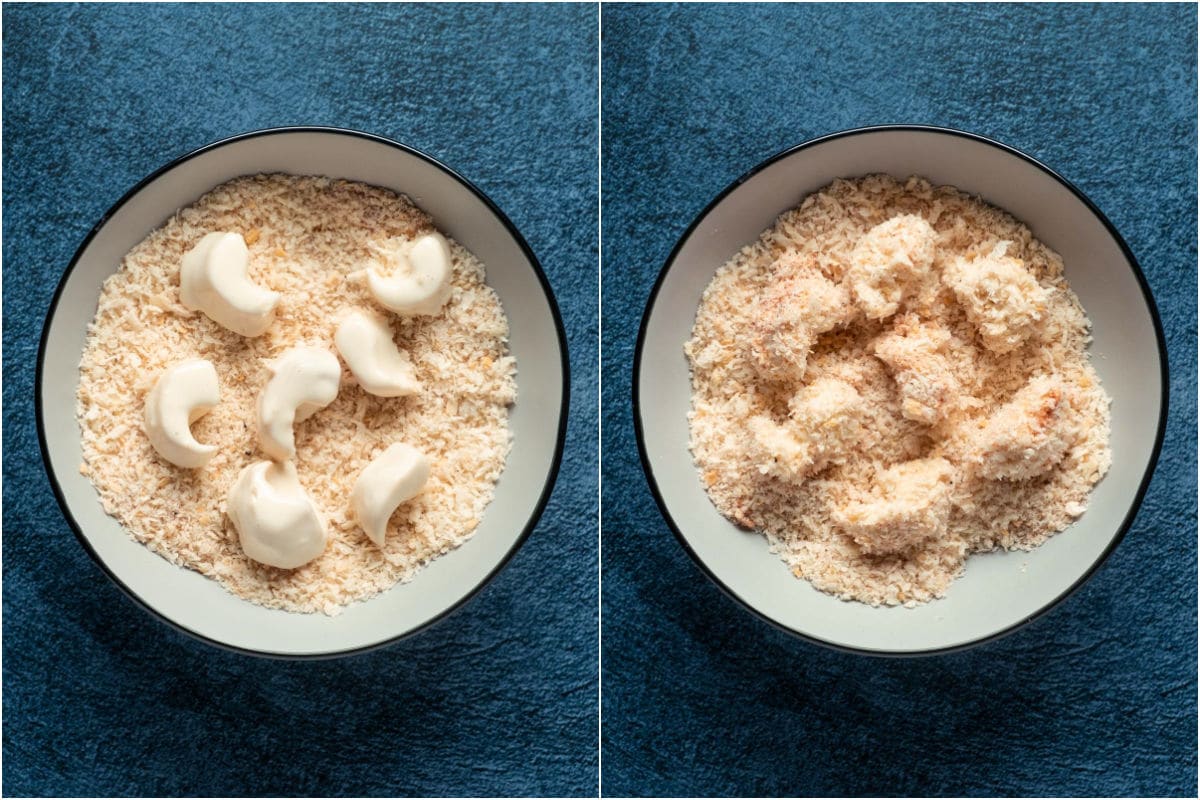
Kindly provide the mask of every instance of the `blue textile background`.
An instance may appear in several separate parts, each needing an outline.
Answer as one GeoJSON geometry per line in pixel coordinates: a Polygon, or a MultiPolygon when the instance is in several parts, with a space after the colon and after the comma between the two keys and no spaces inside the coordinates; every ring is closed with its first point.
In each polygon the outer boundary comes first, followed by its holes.
{"type": "Polygon", "coordinates": [[[872,5],[605,6],[602,11],[603,277],[603,787],[605,795],[976,795],[1196,795],[1196,7],[872,5]],[[947,125],[995,137],[1046,162],[1086,192],[1120,229],[1149,276],[1170,345],[1171,409],[1165,449],[1143,507],[1126,539],[1087,585],[1051,613],[1007,638],[966,652],[921,660],[889,660],[837,653],[790,637],[749,615],[706,579],[674,540],[649,494],[638,462],[629,404],[630,370],[640,316],[656,275],[689,222],[727,184],[781,149],[819,135],[862,125],[902,122],[947,125]]]}
{"type": "Polygon", "coordinates": [[[596,6],[210,5],[4,7],[4,230],[3,743],[5,795],[213,795],[594,794],[597,780],[596,335],[596,203],[597,13],[596,6]],[[475,183],[507,213],[539,257],[558,296],[571,343],[573,390],[567,457],[542,522],[503,572],[460,612],[411,639],[367,655],[329,662],[289,663],[231,654],[198,643],[155,620],[122,595],[90,560],[63,520],[41,468],[33,417],[33,374],[38,336],[54,287],[83,236],[128,188],[165,162],[208,142],[247,130],[292,123],[358,128],[398,140],[436,156],[475,183]]]}

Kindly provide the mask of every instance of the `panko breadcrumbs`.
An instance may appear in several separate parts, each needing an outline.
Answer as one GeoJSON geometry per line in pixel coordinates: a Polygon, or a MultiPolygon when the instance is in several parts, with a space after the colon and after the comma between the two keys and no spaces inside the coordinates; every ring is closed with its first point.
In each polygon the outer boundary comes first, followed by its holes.
{"type": "Polygon", "coordinates": [[[971,553],[999,549],[1033,549],[1084,513],[1091,489],[1109,468],[1109,401],[1085,352],[1090,340],[1088,319],[1063,276],[1063,261],[1010,215],[952,187],[935,187],[923,179],[875,175],[839,181],[808,197],[722,267],[706,288],[686,350],[692,372],[691,449],[703,484],[717,509],[740,527],[760,531],[796,575],[833,596],[875,605],[914,605],[943,596],[971,553]]]}
{"type": "Polygon", "coordinates": [[[334,402],[294,428],[300,482],[328,519],[329,542],[322,555],[297,570],[280,570],[246,558],[226,511],[226,495],[244,466],[264,458],[255,431],[255,402],[268,377],[267,362],[302,343],[332,350],[337,319],[348,310],[380,311],[357,273],[373,265],[386,274],[416,238],[433,231],[432,220],[406,198],[385,189],[349,181],[275,174],[239,178],[217,187],[177,213],[132,250],[103,287],[81,360],[77,404],[84,458],[81,470],[95,484],[104,510],[118,520],[129,534],[168,560],[215,579],[237,596],[273,608],[330,614],[410,578],[430,560],[457,547],[471,536],[492,496],[510,447],[507,410],[516,398],[515,363],[507,349],[508,323],[495,292],[484,284],[484,265],[453,241],[453,292],[439,315],[404,318],[386,313],[398,347],[409,355],[423,389],[417,396],[379,398],[362,390],[344,365],[339,392],[334,402]],[[241,232],[250,250],[250,280],[282,294],[274,322],[264,335],[246,339],[179,303],[179,272],[182,256],[207,232],[241,232]],[[218,452],[202,470],[180,469],[159,457],[142,427],[143,400],[164,368],[187,358],[207,358],[216,366],[222,402],[191,427],[198,441],[218,445],[218,452]],[[349,499],[355,479],[372,458],[398,440],[409,443],[429,456],[433,470],[423,492],[392,515],[384,548],[374,545],[352,518],[349,499]]]}

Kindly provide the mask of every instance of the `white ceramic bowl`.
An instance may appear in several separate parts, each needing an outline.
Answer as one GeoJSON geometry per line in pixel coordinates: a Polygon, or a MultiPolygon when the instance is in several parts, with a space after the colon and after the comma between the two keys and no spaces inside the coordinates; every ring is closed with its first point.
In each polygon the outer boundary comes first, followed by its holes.
{"type": "Polygon", "coordinates": [[[440,619],[471,597],[505,564],[532,530],[548,499],[559,466],[565,434],[568,393],[567,349],[561,319],[548,283],[532,251],[502,212],[475,187],[436,160],[392,141],[357,132],[326,128],[282,128],[249,133],[208,145],[163,167],[133,188],[101,220],[84,241],[62,279],[48,314],[39,351],[36,400],[38,428],[47,472],[63,510],[81,542],[109,576],[134,599],[162,619],[209,643],[258,654],[298,657],[331,656],[361,651],[398,639],[440,619]],[[509,416],[514,443],[495,493],[474,535],[463,546],[433,561],[411,581],[351,607],[336,617],[266,609],[235,597],[214,581],[173,565],[136,542],[101,509],[94,486],[77,470],[81,460],[80,429],[73,414],[87,324],[94,315],[102,281],[116,270],[124,254],[181,207],[191,204],[210,188],[237,176],[263,172],[322,175],[365,182],[403,192],[433,217],[435,224],[481,259],[510,319],[510,350],[517,360],[518,399],[509,416]]]}
{"type": "Polygon", "coordinates": [[[1079,190],[1039,162],[995,141],[957,131],[919,126],[887,126],[846,131],[811,141],[773,157],[728,187],[699,215],[680,240],[658,278],[642,321],[634,367],[634,415],[643,466],[660,508],[677,537],[704,572],[751,611],[794,634],[843,649],[882,654],[920,654],[962,648],[1009,632],[1057,603],[1093,573],[1129,528],[1148,483],[1161,446],[1167,407],[1167,360],[1161,325],[1147,284],[1129,249],[1108,220],[1079,190]],[[1037,237],[1064,257],[1068,281],[1094,324],[1093,362],[1111,399],[1113,467],[1095,490],[1088,510],[1074,525],[1034,551],[974,555],[944,598],[916,608],[877,608],[836,599],[793,577],[782,561],[769,552],[765,537],[740,531],[715,510],[700,483],[688,449],[689,368],[683,353],[703,291],[722,264],[772,224],[777,216],[834,179],[884,172],[902,179],[914,174],[976,194],[1026,223],[1037,237]]]}

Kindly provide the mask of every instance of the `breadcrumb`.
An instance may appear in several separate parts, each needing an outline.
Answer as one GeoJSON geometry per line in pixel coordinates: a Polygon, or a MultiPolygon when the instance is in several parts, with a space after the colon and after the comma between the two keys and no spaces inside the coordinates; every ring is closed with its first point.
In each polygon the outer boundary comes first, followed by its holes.
{"type": "Polygon", "coordinates": [[[496,293],[484,283],[484,266],[464,248],[453,243],[453,296],[439,316],[390,320],[398,346],[408,354],[425,390],[400,400],[366,394],[345,368],[335,401],[295,427],[296,465],[302,485],[328,518],[329,543],[321,557],[293,571],[260,565],[246,557],[225,511],[226,496],[243,467],[262,458],[255,430],[255,403],[266,378],[266,363],[299,342],[331,348],[339,314],[352,309],[375,311],[375,303],[364,287],[343,277],[372,263],[378,251],[432,231],[432,220],[407,199],[385,189],[337,179],[277,175],[244,176],[217,187],[174,215],[129,252],[103,287],[81,359],[77,406],[86,471],[98,490],[100,502],[131,536],[171,562],[210,576],[238,596],[268,607],[329,614],[411,578],[432,559],[455,548],[471,536],[492,495],[509,450],[508,409],[516,397],[515,364],[507,349],[508,324],[496,293]],[[179,305],[178,267],[183,254],[209,231],[249,231],[250,279],[283,294],[274,324],[263,336],[248,340],[179,305]],[[189,357],[207,358],[217,367],[222,402],[192,428],[201,441],[218,444],[220,450],[203,470],[182,470],[157,457],[140,426],[144,396],[167,365],[189,357]],[[395,441],[406,441],[429,455],[435,466],[424,491],[393,515],[384,547],[375,546],[349,514],[350,487],[372,457],[395,441]]]}
{"type": "Polygon", "coordinates": [[[692,371],[691,448],[704,488],[719,511],[740,526],[761,531],[795,575],[838,597],[876,605],[913,605],[944,596],[973,551],[1034,548],[1082,514],[1092,489],[1110,466],[1109,401],[1087,356],[1088,320],[1063,276],[1063,261],[1010,215],[951,187],[935,187],[923,179],[876,175],[839,181],[808,197],[719,269],[701,299],[691,337],[684,347],[692,371]]]}

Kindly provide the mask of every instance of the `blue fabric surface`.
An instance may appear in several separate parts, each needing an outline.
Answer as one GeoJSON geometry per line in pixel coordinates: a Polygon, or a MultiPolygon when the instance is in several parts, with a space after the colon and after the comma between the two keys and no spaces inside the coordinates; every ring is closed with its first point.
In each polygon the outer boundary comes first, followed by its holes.
{"type": "Polygon", "coordinates": [[[3,790],[6,795],[198,794],[202,795],[593,794],[597,783],[596,300],[597,10],[595,6],[486,6],[142,5],[4,7],[4,183],[3,790]],[[37,340],[54,287],[85,233],[130,186],[167,161],[205,143],[247,130],[287,124],[324,124],[361,129],[413,145],[458,170],[503,208],[540,258],[562,307],[573,357],[568,457],[543,520],[506,569],[461,611],[409,640],[370,654],[337,661],[291,663],[230,654],[192,640],[153,619],[112,586],[71,535],[42,472],[34,424],[33,381],[37,340]]]}
{"type": "Polygon", "coordinates": [[[869,6],[605,6],[602,11],[603,283],[603,788],[606,795],[1112,794],[1196,795],[1196,8],[1191,6],[869,6]],[[640,316],[657,273],[690,221],[725,186],[771,154],[818,135],[858,126],[902,122],[947,125],[995,137],[1046,162],[1086,192],[1122,232],[1147,274],[1161,311],[1170,349],[1171,408],[1165,448],[1144,505],[1126,539],[1087,585],[1049,614],[1007,638],[962,653],[917,660],[889,660],[837,653],[790,637],[749,615],[706,579],[677,544],[655,507],[638,462],[629,402],[630,370],[640,316]]]}

